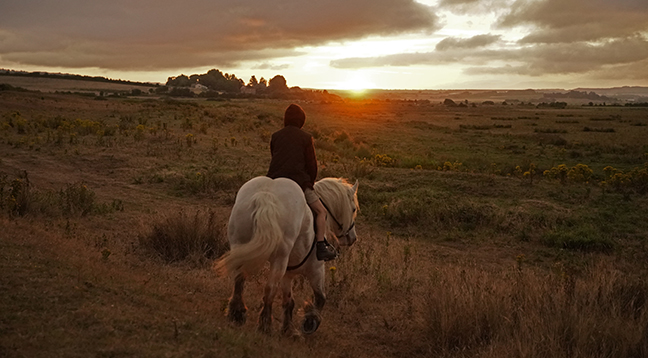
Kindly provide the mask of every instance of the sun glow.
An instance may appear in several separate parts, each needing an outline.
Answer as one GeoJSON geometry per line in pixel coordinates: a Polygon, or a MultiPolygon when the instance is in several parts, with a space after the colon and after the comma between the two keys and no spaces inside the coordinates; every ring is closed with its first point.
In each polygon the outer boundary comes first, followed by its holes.
{"type": "Polygon", "coordinates": [[[376,85],[370,80],[369,75],[365,72],[355,71],[348,77],[343,81],[335,83],[336,89],[349,90],[360,92],[372,88],[376,88],[376,85]]]}

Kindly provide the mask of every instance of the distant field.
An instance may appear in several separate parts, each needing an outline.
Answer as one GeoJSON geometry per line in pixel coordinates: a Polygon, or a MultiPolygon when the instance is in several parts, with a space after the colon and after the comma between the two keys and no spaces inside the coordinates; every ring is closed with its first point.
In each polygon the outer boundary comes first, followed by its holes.
{"type": "MultiPolygon", "coordinates": [[[[305,129],[314,135],[321,177],[333,176],[359,181],[358,242],[327,266],[328,299],[319,332],[302,340],[255,332],[265,277],[249,279],[245,299],[249,309],[248,323],[239,329],[228,325],[224,313],[233,283],[209,269],[220,253],[213,244],[225,240],[225,225],[238,188],[250,178],[267,173],[270,134],[282,127],[282,114],[290,100],[239,100],[225,101],[119,98],[99,100],[77,95],[1,91],[0,102],[0,356],[96,356],[431,357],[648,357],[648,137],[648,108],[569,106],[561,109],[531,105],[483,105],[475,99],[463,107],[396,101],[349,101],[342,103],[300,103],[308,114],[305,129]],[[171,240],[201,240],[188,252],[165,245],[171,240]]],[[[295,283],[297,307],[311,296],[307,283],[295,283]]],[[[275,321],[281,319],[281,301],[276,301],[275,321]]]]}
{"type": "Polygon", "coordinates": [[[97,94],[100,92],[129,91],[133,89],[139,89],[145,92],[154,87],[147,87],[123,84],[115,83],[88,81],[80,80],[60,79],[19,76],[0,76],[0,83],[5,83],[13,86],[35,91],[48,92],[93,92],[97,94]]]}

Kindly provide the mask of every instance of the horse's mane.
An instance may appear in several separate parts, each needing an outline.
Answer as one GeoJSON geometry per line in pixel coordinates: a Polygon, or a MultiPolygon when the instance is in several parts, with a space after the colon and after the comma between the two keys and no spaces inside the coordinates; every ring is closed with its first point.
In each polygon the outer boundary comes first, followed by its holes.
{"type": "Polygon", "coordinates": [[[342,221],[341,224],[347,229],[351,224],[353,219],[349,220],[350,217],[355,218],[357,213],[351,213],[351,207],[347,204],[349,199],[354,202],[356,208],[360,208],[356,197],[351,191],[352,185],[342,178],[325,178],[315,183],[314,188],[318,195],[329,209],[336,214],[336,219],[342,221]]]}

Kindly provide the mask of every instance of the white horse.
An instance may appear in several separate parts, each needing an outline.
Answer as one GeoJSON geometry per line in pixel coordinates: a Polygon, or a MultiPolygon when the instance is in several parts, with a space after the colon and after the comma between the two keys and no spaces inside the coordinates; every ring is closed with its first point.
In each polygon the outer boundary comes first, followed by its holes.
{"type": "MultiPolygon", "coordinates": [[[[309,281],[314,293],[314,304],[308,304],[301,331],[307,334],[315,333],[321,322],[320,313],[325,303],[326,297],[324,292],[325,266],[323,261],[318,261],[314,252],[315,240],[313,215],[305,199],[302,189],[293,180],[281,178],[256,177],[244,184],[237,194],[228,225],[228,237],[231,249],[216,265],[217,271],[227,272],[235,278],[234,290],[229,302],[228,317],[233,323],[244,324],[247,310],[242,298],[246,277],[257,272],[267,262],[271,263],[268,278],[264,291],[263,308],[259,318],[259,330],[269,333],[271,329],[273,299],[278,289],[282,290],[284,311],[282,333],[288,333],[292,330],[292,320],[294,305],[292,294],[292,279],[299,274],[304,275],[309,281]]],[[[314,188],[328,211],[327,220],[327,237],[334,235],[342,246],[350,246],[356,241],[355,222],[358,207],[357,194],[358,183],[352,186],[342,179],[326,178],[315,183],[314,188]]]]}

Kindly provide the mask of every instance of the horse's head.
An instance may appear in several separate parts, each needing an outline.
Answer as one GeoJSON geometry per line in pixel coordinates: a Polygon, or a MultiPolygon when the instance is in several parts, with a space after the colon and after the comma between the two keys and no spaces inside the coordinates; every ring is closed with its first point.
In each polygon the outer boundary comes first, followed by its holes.
{"type": "Polygon", "coordinates": [[[316,183],[315,189],[321,199],[329,214],[329,218],[331,219],[330,228],[338,239],[340,246],[350,246],[356,241],[355,220],[359,207],[357,197],[358,181],[353,186],[340,179],[327,178],[316,183]]]}
{"type": "Polygon", "coordinates": [[[347,209],[344,214],[345,218],[341,220],[345,222],[342,226],[343,233],[342,231],[339,236],[336,234],[340,242],[340,245],[349,246],[353,244],[357,239],[355,227],[355,219],[357,215],[358,208],[357,193],[358,185],[358,181],[356,180],[355,184],[347,190],[350,195],[347,196],[347,201],[344,205],[347,209]]]}

